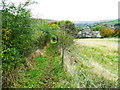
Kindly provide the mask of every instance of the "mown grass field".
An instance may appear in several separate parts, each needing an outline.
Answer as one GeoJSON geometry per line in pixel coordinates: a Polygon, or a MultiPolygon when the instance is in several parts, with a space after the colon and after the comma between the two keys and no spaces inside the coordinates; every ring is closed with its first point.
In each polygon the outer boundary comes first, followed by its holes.
{"type": "Polygon", "coordinates": [[[118,40],[114,39],[116,40],[110,39],[101,39],[103,40],[99,39],[83,39],[79,40],[75,40],[76,44],[79,44],[80,46],[80,52],[83,52],[81,53],[85,58],[86,56],[86,59],[90,60],[90,59],[94,62],[96,62],[101,65],[106,69],[115,74],[118,75],[118,40]]]}
{"type": "MultiPolygon", "coordinates": [[[[76,60],[76,63],[74,63],[74,67],[76,67],[77,71],[77,73],[76,73],[78,77],[76,78],[79,78],[78,82],[82,81],[80,82],[86,83],[86,80],[82,78],[82,77],[78,75],[82,73],[78,72],[82,70],[83,73],[87,79],[87,81],[88,81],[92,82],[88,84],[84,84],[82,87],[100,87],[98,88],[105,87],[117,87],[118,83],[118,50],[118,40],[116,39],[78,39],[74,40],[75,43],[71,46],[68,48],[70,52],[65,55],[69,55],[71,57],[70,60],[71,62],[75,62],[76,60]]],[[[77,87],[81,87],[82,86],[80,85],[77,87]]],[[[71,64],[70,66],[67,67],[71,67],[71,64]]],[[[67,66],[67,63],[66,64],[67,66]]]]}

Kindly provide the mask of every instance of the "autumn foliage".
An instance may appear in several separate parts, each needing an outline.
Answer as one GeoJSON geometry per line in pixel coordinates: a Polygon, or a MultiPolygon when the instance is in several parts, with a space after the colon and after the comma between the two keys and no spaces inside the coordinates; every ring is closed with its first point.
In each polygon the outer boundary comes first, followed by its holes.
{"type": "Polygon", "coordinates": [[[110,37],[114,35],[115,31],[115,30],[108,27],[103,27],[103,28],[100,32],[101,36],[104,37],[110,37]]]}
{"type": "Polygon", "coordinates": [[[119,26],[115,28],[115,35],[120,37],[120,26],[119,26]]]}

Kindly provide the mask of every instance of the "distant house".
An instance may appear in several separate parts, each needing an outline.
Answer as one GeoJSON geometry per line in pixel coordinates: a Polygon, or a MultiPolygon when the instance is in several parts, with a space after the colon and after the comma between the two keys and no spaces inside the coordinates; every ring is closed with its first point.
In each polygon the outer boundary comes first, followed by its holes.
{"type": "Polygon", "coordinates": [[[91,31],[89,27],[86,28],[78,33],[76,37],[78,38],[83,37],[101,37],[100,32],[98,31],[91,31]]]}
{"type": "Polygon", "coordinates": [[[57,24],[57,21],[50,21],[47,23],[52,24],[57,24]]]}
{"type": "Polygon", "coordinates": [[[111,24],[110,27],[111,29],[115,29],[114,24],[111,24]]]}

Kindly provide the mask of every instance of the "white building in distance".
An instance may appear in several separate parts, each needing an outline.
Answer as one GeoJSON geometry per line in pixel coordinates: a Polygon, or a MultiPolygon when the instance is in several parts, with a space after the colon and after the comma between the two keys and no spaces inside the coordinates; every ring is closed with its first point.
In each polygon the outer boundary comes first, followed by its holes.
{"type": "Polygon", "coordinates": [[[77,38],[86,37],[101,37],[100,32],[98,31],[91,31],[89,27],[86,27],[85,29],[81,31],[77,34],[77,38]]]}

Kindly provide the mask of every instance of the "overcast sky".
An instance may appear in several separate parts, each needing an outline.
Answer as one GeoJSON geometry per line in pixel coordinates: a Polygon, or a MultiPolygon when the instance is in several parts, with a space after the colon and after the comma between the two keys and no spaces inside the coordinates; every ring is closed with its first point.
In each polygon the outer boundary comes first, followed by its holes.
{"type": "MultiPolygon", "coordinates": [[[[110,19],[117,19],[118,17],[118,1],[120,0],[33,0],[39,3],[37,4],[35,4],[28,7],[31,8],[32,13],[34,17],[37,17],[45,19],[63,20],[80,21],[88,21],[110,19]]],[[[23,2],[27,0],[8,0],[14,2],[17,4],[20,2],[23,2]]]]}

